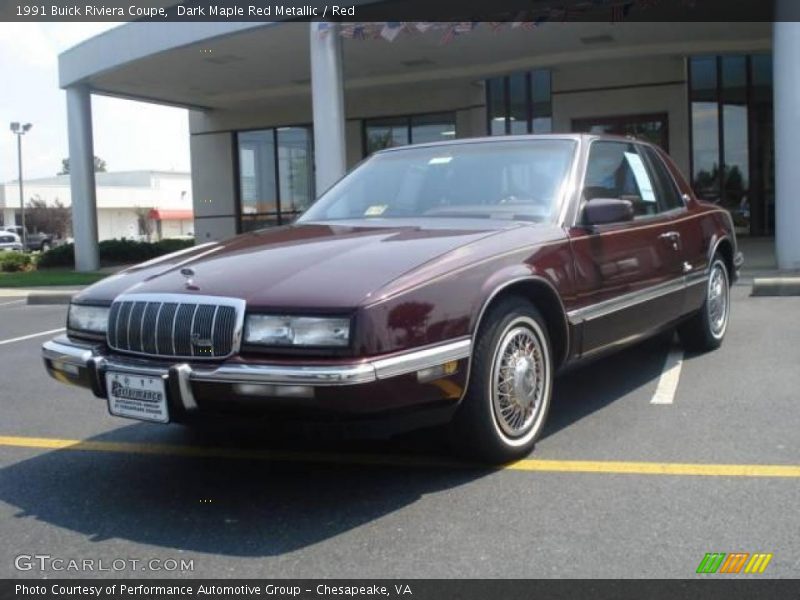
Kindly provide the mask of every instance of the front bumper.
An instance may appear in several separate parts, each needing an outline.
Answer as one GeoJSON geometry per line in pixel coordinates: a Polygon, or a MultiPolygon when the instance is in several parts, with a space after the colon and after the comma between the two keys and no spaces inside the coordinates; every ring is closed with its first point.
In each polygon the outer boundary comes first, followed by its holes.
{"type": "Polygon", "coordinates": [[[109,371],[160,377],[166,380],[172,420],[182,421],[194,413],[220,413],[245,416],[258,414],[305,418],[314,416],[361,417],[431,405],[457,405],[466,383],[467,362],[471,346],[470,339],[460,339],[403,353],[344,363],[313,364],[244,362],[240,359],[215,364],[182,362],[169,363],[110,353],[103,344],[93,344],[61,336],[45,343],[42,349],[43,360],[48,373],[59,381],[90,388],[97,397],[106,398],[105,373],[109,371]]]}

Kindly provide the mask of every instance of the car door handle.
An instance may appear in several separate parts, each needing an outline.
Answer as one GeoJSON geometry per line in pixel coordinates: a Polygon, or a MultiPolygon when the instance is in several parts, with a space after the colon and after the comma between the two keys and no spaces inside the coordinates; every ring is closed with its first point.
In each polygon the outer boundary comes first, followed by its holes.
{"type": "Polygon", "coordinates": [[[669,231],[659,235],[658,237],[666,242],[671,246],[673,250],[677,251],[679,248],[680,237],[680,233],[675,231],[669,231]]]}

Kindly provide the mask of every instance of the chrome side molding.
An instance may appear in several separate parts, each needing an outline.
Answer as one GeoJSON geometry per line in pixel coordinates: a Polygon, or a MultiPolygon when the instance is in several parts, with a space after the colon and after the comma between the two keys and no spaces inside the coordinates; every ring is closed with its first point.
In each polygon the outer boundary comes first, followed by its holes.
{"type": "Polygon", "coordinates": [[[456,360],[469,357],[472,344],[470,338],[457,341],[403,354],[393,357],[377,360],[372,363],[375,369],[376,377],[380,380],[432,367],[456,360]]]}
{"type": "Polygon", "coordinates": [[[639,290],[567,312],[567,317],[573,326],[583,321],[588,321],[606,316],[613,313],[680,291],[694,285],[707,282],[709,273],[703,270],[693,272],[675,279],[643,289],[639,290]]]}

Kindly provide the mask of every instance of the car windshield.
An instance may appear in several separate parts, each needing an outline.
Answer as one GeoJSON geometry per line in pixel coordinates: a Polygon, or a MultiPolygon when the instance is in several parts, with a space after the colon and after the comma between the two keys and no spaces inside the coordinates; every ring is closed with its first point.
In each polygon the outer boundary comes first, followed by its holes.
{"type": "Polygon", "coordinates": [[[492,218],[540,222],[551,219],[559,206],[564,180],[572,162],[577,142],[569,139],[550,138],[413,147],[376,154],[331,188],[300,218],[299,222],[359,219],[377,219],[435,217],[459,217],[492,218]]]}

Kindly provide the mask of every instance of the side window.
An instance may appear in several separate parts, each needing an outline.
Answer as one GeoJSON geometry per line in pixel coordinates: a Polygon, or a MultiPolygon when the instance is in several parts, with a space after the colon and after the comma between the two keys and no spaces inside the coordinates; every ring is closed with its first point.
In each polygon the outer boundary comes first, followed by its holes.
{"type": "Polygon", "coordinates": [[[662,159],[652,148],[645,146],[641,148],[647,159],[652,174],[655,187],[655,191],[660,211],[667,211],[685,207],[680,193],[672,177],[662,159]]]}
{"type": "Polygon", "coordinates": [[[591,144],[583,190],[583,197],[586,202],[596,198],[612,198],[632,201],[635,216],[646,216],[658,214],[659,208],[650,175],[639,152],[634,144],[622,142],[610,142],[601,141],[591,144]]]}

